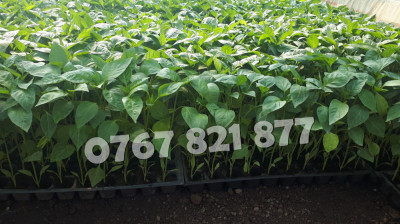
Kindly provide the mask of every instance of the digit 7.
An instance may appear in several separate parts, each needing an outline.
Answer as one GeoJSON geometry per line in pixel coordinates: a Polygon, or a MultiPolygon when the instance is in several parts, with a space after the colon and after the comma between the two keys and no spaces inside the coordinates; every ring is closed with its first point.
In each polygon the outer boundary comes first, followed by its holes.
{"type": "Polygon", "coordinates": [[[312,117],[307,117],[303,118],[295,118],[295,125],[304,125],[304,127],[300,137],[300,144],[308,144],[309,142],[309,136],[311,128],[314,122],[314,118],[312,117]]]}
{"type": "Polygon", "coordinates": [[[154,133],[154,139],[164,138],[164,140],[163,142],[159,153],[160,153],[159,157],[161,158],[165,158],[169,156],[169,150],[171,141],[174,135],[174,132],[172,131],[157,131],[155,132],[154,133]]]}
{"type": "Polygon", "coordinates": [[[280,127],[284,127],[284,128],[280,137],[279,144],[279,146],[287,146],[289,141],[289,134],[291,129],[293,125],[293,119],[286,119],[284,120],[275,120],[274,122],[274,126],[275,128],[280,127]]]}

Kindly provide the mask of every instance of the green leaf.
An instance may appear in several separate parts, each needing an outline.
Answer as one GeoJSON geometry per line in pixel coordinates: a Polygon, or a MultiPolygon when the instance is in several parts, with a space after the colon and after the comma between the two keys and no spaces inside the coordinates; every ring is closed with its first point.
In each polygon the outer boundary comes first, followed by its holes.
{"type": "Polygon", "coordinates": [[[20,89],[15,89],[11,92],[11,96],[26,110],[28,111],[31,110],[35,102],[35,91],[32,89],[34,88],[30,88],[26,90],[20,89]]]}
{"type": "Polygon", "coordinates": [[[182,116],[190,128],[200,128],[204,130],[206,127],[208,123],[208,119],[207,115],[198,113],[198,112],[195,108],[191,107],[185,107],[181,109],[182,116]]]}
{"type": "Polygon", "coordinates": [[[27,170],[19,170],[18,172],[30,177],[32,177],[33,176],[31,171],[27,170]]]}
{"type": "Polygon", "coordinates": [[[335,123],[337,121],[343,118],[347,114],[349,110],[349,106],[346,104],[335,99],[331,101],[329,108],[329,125],[331,125],[335,123]]]}
{"type": "Polygon", "coordinates": [[[360,125],[367,121],[369,117],[369,112],[365,107],[355,104],[357,105],[353,105],[350,109],[347,117],[348,129],[351,129],[360,125]]]}
{"type": "Polygon", "coordinates": [[[100,123],[104,121],[107,115],[107,113],[103,110],[99,110],[94,118],[89,121],[91,122],[89,122],[92,128],[93,126],[94,130],[100,123]]]}
{"type": "Polygon", "coordinates": [[[56,43],[55,42],[52,46],[49,57],[49,60],[51,64],[54,64],[62,68],[68,61],[68,57],[65,50],[58,44],[56,43]]]}
{"type": "Polygon", "coordinates": [[[92,169],[88,170],[87,175],[88,176],[92,187],[94,187],[103,180],[105,179],[105,173],[103,169],[101,169],[100,165],[95,168],[90,168],[92,169]]]}
{"type": "Polygon", "coordinates": [[[383,69],[393,63],[396,60],[393,58],[380,58],[382,59],[374,60],[369,60],[364,62],[364,65],[368,66],[372,71],[372,72],[377,73],[381,72],[383,69]]]}
{"type": "Polygon", "coordinates": [[[370,133],[382,138],[384,138],[385,132],[386,127],[383,118],[377,115],[373,115],[375,116],[372,116],[367,120],[365,124],[367,128],[367,129],[370,133]]]}
{"type": "Polygon", "coordinates": [[[168,68],[164,68],[159,71],[158,71],[156,76],[159,77],[166,79],[167,79],[171,80],[175,82],[179,81],[180,78],[178,74],[170,69],[168,68]]]}
{"type": "Polygon", "coordinates": [[[88,139],[89,135],[89,130],[88,126],[84,126],[78,129],[75,125],[74,125],[69,128],[69,136],[71,139],[77,150],[79,150],[83,144],[85,144],[88,139]]]}
{"type": "Polygon", "coordinates": [[[124,107],[122,100],[123,96],[124,98],[124,94],[123,92],[120,88],[116,87],[109,90],[105,89],[103,91],[103,95],[107,102],[113,107],[112,109],[116,111],[121,111],[125,108],[124,107]]]}
{"type": "Polygon", "coordinates": [[[227,128],[232,122],[234,119],[236,115],[234,111],[225,109],[223,108],[219,108],[221,109],[216,110],[214,115],[215,119],[217,125],[227,128]]]}
{"type": "Polygon", "coordinates": [[[286,101],[283,101],[279,98],[275,96],[268,96],[263,102],[262,107],[263,113],[269,113],[277,110],[283,107],[286,103],[286,101]]]}
{"type": "Polygon", "coordinates": [[[386,82],[385,82],[383,86],[386,87],[395,87],[400,86],[400,80],[391,80],[386,82]]]}
{"type": "Polygon", "coordinates": [[[375,99],[375,97],[373,93],[367,90],[364,89],[360,92],[359,97],[359,98],[363,104],[365,106],[373,112],[375,112],[377,111],[376,106],[377,105],[375,99]]]}
{"type": "Polygon", "coordinates": [[[388,111],[388,107],[389,107],[387,102],[385,98],[379,94],[377,93],[376,92],[375,99],[376,103],[377,103],[376,107],[378,112],[381,117],[386,116],[386,115],[388,111]]]}
{"type": "Polygon", "coordinates": [[[331,126],[329,124],[329,111],[328,107],[324,106],[319,106],[317,109],[317,115],[320,123],[322,127],[325,131],[325,132],[329,133],[331,128],[331,126]]]}
{"type": "Polygon", "coordinates": [[[159,98],[170,95],[178,91],[180,87],[185,83],[181,82],[178,82],[176,83],[169,83],[162,85],[158,88],[158,98],[159,98]]]}
{"type": "Polygon", "coordinates": [[[74,105],[72,102],[63,100],[59,100],[54,103],[52,113],[54,120],[55,123],[57,123],[68,116],[73,110],[74,109],[74,105]]]}
{"type": "Polygon", "coordinates": [[[380,149],[379,145],[375,143],[368,139],[366,139],[366,142],[368,147],[369,153],[373,156],[375,156],[379,154],[380,150],[380,149]]]}
{"type": "Polygon", "coordinates": [[[310,35],[307,39],[307,44],[312,48],[317,48],[319,45],[318,35],[312,34],[314,35],[310,35]]]}
{"type": "Polygon", "coordinates": [[[34,162],[39,161],[41,160],[43,155],[42,151],[37,151],[32,154],[28,156],[24,159],[24,162],[34,162]]]}
{"type": "Polygon", "coordinates": [[[358,156],[370,162],[374,162],[374,156],[370,154],[369,150],[363,149],[357,151],[358,156]]]}
{"type": "Polygon", "coordinates": [[[355,96],[359,94],[362,90],[362,89],[367,81],[367,79],[357,79],[349,82],[346,87],[347,91],[349,92],[351,96],[355,96]]]}
{"type": "Polygon", "coordinates": [[[153,59],[150,59],[143,62],[140,67],[140,72],[142,72],[147,75],[154,74],[158,73],[161,69],[161,67],[157,61],[153,59]]]}
{"type": "Polygon", "coordinates": [[[95,117],[98,111],[98,107],[96,103],[86,101],[82,101],[78,106],[75,115],[75,120],[76,126],[78,129],[80,128],[87,123],[93,118],[95,117]]]}
{"type": "Polygon", "coordinates": [[[115,120],[108,120],[101,123],[98,129],[98,136],[102,138],[108,142],[110,142],[110,136],[113,136],[117,134],[119,129],[119,127],[115,120]]]}
{"type": "Polygon", "coordinates": [[[208,83],[207,86],[207,90],[204,94],[203,96],[207,101],[209,103],[217,103],[219,98],[219,87],[214,83],[208,83]]]}
{"type": "Polygon", "coordinates": [[[94,71],[90,68],[82,68],[77,70],[69,71],[67,72],[62,74],[61,77],[66,80],[73,83],[77,83],[79,84],[88,82],[92,80],[93,72],[94,71]]]}
{"type": "Polygon", "coordinates": [[[399,118],[400,118],[400,104],[396,104],[394,105],[389,109],[386,122],[399,118]]]}
{"type": "Polygon", "coordinates": [[[153,118],[157,120],[161,120],[167,117],[168,115],[168,108],[165,104],[160,101],[156,101],[156,103],[152,106],[150,108],[150,113],[153,118]]]}
{"type": "Polygon", "coordinates": [[[285,92],[290,89],[291,85],[291,84],[288,79],[285,78],[281,76],[278,76],[274,77],[275,84],[278,88],[284,92],[285,92]]]}
{"type": "Polygon", "coordinates": [[[295,108],[300,105],[308,98],[309,94],[307,87],[299,86],[301,85],[294,84],[290,89],[290,97],[295,108]]]}
{"type": "Polygon", "coordinates": [[[222,65],[220,61],[215,57],[213,59],[214,65],[217,71],[220,72],[222,68],[222,65]]]}
{"type": "Polygon", "coordinates": [[[62,97],[66,96],[67,94],[61,91],[54,91],[56,92],[51,92],[43,94],[40,98],[37,104],[36,103],[36,107],[44,104],[49,103],[53,101],[62,97]]]}
{"type": "Polygon", "coordinates": [[[32,113],[29,109],[29,111],[24,110],[22,107],[13,107],[8,109],[8,116],[12,122],[26,132],[28,132],[29,128],[31,127],[32,121],[32,113]]]}
{"type": "Polygon", "coordinates": [[[358,145],[363,146],[364,144],[364,130],[360,127],[356,127],[354,128],[349,130],[348,133],[349,137],[358,145]]]}
{"type": "Polygon", "coordinates": [[[75,150],[74,146],[73,146],[69,144],[63,144],[57,143],[53,148],[51,153],[50,156],[50,162],[58,162],[68,158],[73,155],[73,153],[77,150],[75,150]]]}
{"type": "Polygon", "coordinates": [[[40,124],[41,128],[47,139],[51,139],[55,131],[57,126],[53,119],[52,115],[46,112],[42,115],[40,122],[40,124]]]}
{"type": "Polygon", "coordinates": [[[324,135],[323,140],[323,144],[325,151],[329,153],[330,152],[336,149],[339,143],[339,138],[336,134],[332,133],[328,133],[324,135]]]}
{"type": "Polygon", "coordinates": [[[122,100],[124,107],[129,115],[135,123],[137,122],[137,118],[138,118],[141,112],[143,107],[143,103],[141,98],[136,96],[135,96],[131,98],[127,97],[124,97],[122,100]]]}
{"type": "Polygon", "coordinates": [[[248,148],[248,146],[246,145],[242,145],[242,148],[239,150],[235,150],[233,151],[231,159],[234,160],[240,159],[244,159],[248,154],[249,153],[248,148]]]}
{"type": "Polygon", "coordinates": [[[119,77],[128,67],[131,63],[132,62],[132,58],[125,58],[117,60],[108,63],[103,67],[101,77],[102,75],[103,80],[109,80],[107,81],[113,80],[119,77]]]}
{"type": "Polygon", "coordinates": [[[324,85],[331,88],[340,88],[345,86],[353,77],[349,72],[339,70],[332,73],[325,73],[324,80],[324,85]]]}

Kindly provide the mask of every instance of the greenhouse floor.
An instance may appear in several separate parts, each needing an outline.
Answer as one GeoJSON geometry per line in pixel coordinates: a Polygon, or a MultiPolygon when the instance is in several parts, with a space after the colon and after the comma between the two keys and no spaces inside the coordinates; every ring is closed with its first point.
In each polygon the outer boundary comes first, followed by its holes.
{"type": "Polygon", "coordinates": [[[400,223],[400,213],[392,208],[381,193],[375,187],[345,184],[339,185],[332,184],[320,186],[262,187],[254,189],[240,189],[217,192],[205,191],[199,194],[193,195],[186,189],[179,189],[173,194],[158,194],[150,196],[138,195],[132,199],[120,198],[109,200],[99,199],[86,201],[76,199],[72,201],[38,201],[18,202],[10,201],[0,203],[0,223],[8,224],[15,223],[65,223],[69,224],[88,223],[227,223],[322,223],[400,223]]]}

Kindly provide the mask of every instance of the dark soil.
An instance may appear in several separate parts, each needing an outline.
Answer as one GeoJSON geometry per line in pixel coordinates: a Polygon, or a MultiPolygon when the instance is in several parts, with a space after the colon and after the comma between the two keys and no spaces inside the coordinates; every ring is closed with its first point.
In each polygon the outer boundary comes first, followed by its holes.
{"type": "Polygon", "coordinates": [[[33,201],[23,202],[9,201],[0,203],[0,223],[12,224],[29,223],[64,223],[68,224],[91,223],[186,223],[297,223],[400,223],[400,213],[390,207],[382,194],[373,187],[344,184],[340,185],[275,187],[262,187],[255,189],[230,189],[219,192],[213,192],[205,191],[194,196],[185,189],[179,189],[173,194],[164,194],[158,193],[151,196],[138,195],[133,198],[119,198],[109,200],[99,199],[86,201],[76,199],[72,201],[33,201]]]}

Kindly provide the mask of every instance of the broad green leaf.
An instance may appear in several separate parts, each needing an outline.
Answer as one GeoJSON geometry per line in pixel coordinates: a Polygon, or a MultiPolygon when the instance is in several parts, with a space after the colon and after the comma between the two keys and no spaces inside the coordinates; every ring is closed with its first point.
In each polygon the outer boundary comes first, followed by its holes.
{"type": "Polygon", "coordinates": [[[294,84],[290,89],[290,97],[295,108],[300,105],[308,98],[309,94],[307,87],[300,86],[296,84],[294,84]]]}
{"type": "Polygon", "coordinates": [[[375,143],[368,139],[366,139],[366,142],[368,147],[369,153],[373,156],[375,156],[379,154],[380,150],[380,149],[379,145],[375,143]]]}
{"type": "Polygon", "coordinates": [[[41,105],[49,103],[53,101],[62,97],[66,96],[67,94],[61,91],[57,91],[53,92],[49,92],[42,95],[39,100],[37,104],[36,103],[36,107],[41,105]]]}
{"type": "Polygon", "coordinates": [[[117,111],[121,111],[125,108],[124,107],[122,100],[123,96],[124,98],[124,94],[123,92],[120,88],[116,87],[109,90],[105,89],[103,91],[103,95],[107,102],[111,105],[113,110],[117,111]]]}
{"type": "Polygon", "coordinates": [[[336,134],[332,133],[328,133],[324,135],[323,140],[323,144],[325,151],[329,153],[330,152],[336,149],[339,143],[339,138],[336,134]]]}
{"type": "Polygon", "coordinates": [[[34,162],[39,161],[41,160],[43,156],[43,152],[41,151],[37,151],[30,155],[25,158],[24,157],[24,162],[34,162]]]}
{"type": "Polygon", "coordinates": [[[363,89],[358,96],[359,96],[359,98],[363,104],[365,106],[373,112],[375,112],[377,111],[376,107],[376,103],[374,94],[371,92],[367,90],[363,89]]]}
{"type": "Polygon", "coordinates": [[[222,84],[231,85],[237,85],[238,81],[238,78],[236,76],[232,75],[224,75],[215,80],[215,82],[224,83],[222,84]]]}
{"type": "Polygon", "coordinates": [[[355,96],[359,94],[362,90],[365,85],[365,84],[367,81],[367,79],[357,79],[349,82],[346,87],[347,91],[349,92],[351,96],[355,96]]]}
{"type": "Polygon", "coordinates": [[[110,142],[110,136],[113,136],[117,134],[119,129],[119,127],[115,120],[108,120],[101,123],[98,129],[98,136],[102,138],[108,142],[110,142]]]}
{"type": "Polygon", "coordinates": [[[24,110],[22,107],[13,107],[8,109],[8,116],[12,122],[26,132],[30,129],[32,122],[32,113],[29,109],[29,111],[24,110]]]}
{"type": "Polygon", "coordinates": [[[386,82],[385,82],[383,86],[386,87],[395,87],[400,86],[400,80],[391,80],[386,82]]]}
{"type": "Polygon", "coordinates": [[[244,159],[248,154],[249,153],[248,148],[248,146],[246,145],[242,145],[242,148],[239,150],[235,150],[233,151],[231,159],[234,160],[240,159],[244,159]]]}
{"type": "Polygon", "coordinates": [[[390,121],[395,119],[400,118],[400,104],[396,104],[394,105],[390,108],[388,112],[387,119],[386,121],[390,121]]]}
{"type": "Polygon", "coordinates": [[[170,95],[178,91],[180,87],[185,83],[182,82],[178,82],[176,83],[168,83],[163,85],[158,88],[158,98],[159,98],[170,95]]]}
{"type": "Polygon", "coordinates": [[[78,129],[75,125],[72,125],[69,129],[69,136],[71,139],[77,150],[78,150],[85,144],[89,137],[89,128],[88,126],[84,126],[78,129]]]}
{"type": "Polygon", "coordinates": [[[66,53],[66,52],[59,44],[55,43],[52,46],[49,57],[49,60],[51,64],[54,64],[62,68],[69,60],[68,61],[68,56],[66,53]]]}
{"type": "Polygon", "coordinates": [[[331,125],[333,124],[344,117],[348,113],[349,109],[349,106],[345,103],[343,103],[335,99],[331,101],[329,108],[329,125],[331,125]]]}
{"type": "Polygon", "coordinates": [[[73,155],[73,153],[77,150],[75,150],[74,146],[73,146],[69,144],[61,144],[57,143],[53,148],[50,155],[50,162],[58,162],[68,158],[73,155]]]}
{"type": "Polygon", "coordinates": [[[107,115],[107,113],[103,110],[101,110],[99,109],[96,115],[93,119],[89,120],[91,121],[89,122],[92,128],[96,129],[98,125],[106,119],[107,115]]]}
{"type": "Polygon", "coordinates": [[[331,129],[331,126],[329,124],[329,111],[328,107],[324,106],[319,106],[317,109],[317,115],[320,123],[322,127],[325,131],[325,132],[329,133],[331,129]]]}
{"type": "Polygon", "coordinates": [[[76,126],[78,129],[85,125],[86,124],[93,118],[95,117],[98,111],[98,105],[95,103],[86,101],[82,101],[78,106],[75,115],[75,120],[76,126]]]}
{"type": "Polygon", "coordinates": [[[208,123],[208,119],[207,115],[198,113],[198,112],[195,108],[191,107],[183,107],[181,111],[182,115],[183,118],[190,128],[200,128],[204,130],[206,127],[208,123]]]}
{"type": "Polygon", "coordinates": [[[340,88],[346,85],[353,77],[351,73],[339,70],[332,73],[326,73],[324,77],[324,85],[331,88],[340,88]]]}
{"type": "Polygon", "coordinates": [[[88,170],[87,175],[88,176],[92,187],[94,187],[104,179],[105,179],[105,171],[102,169],[101,169],[100,165],[95,168],[90,168],[92,169],[88,170]]]}
{"type": "Polygon", "coordinates": [[[377,115],[373,115],[375,116],[371,116],[365,123],[367,129],[370,133],[382,138],[384,138],[386,127],[385,123],[382,117],[381,117],[377,115]]]}
{"type": "Polygon", "coordinates": [[[347,117],[348,129],[351,129],[360,125],[367,121],[369,117],[369,111],[364,107],[357,104],[355,105],[353,105],[350,109],[347,117]]]}
{"type": "Polygon", "coordinates": [[[276,76],[275,78],[274,76],[274,81],[276,86],[281,90],[284,92],[285,92],[290,89],[291,85],[291,84],[288,79],[285,78],[281,76],[276,76]]]}
{"type": "Polygon", "coordinates": [[[386,115],[388,111],[388,107],[389,107],[387,102],[385,98],[379,94],[377,93],[376,92],[375,99],[376,103],[377,103],[376,107],[378,112],[381,117],[386,116],[386,115]]]}
{"type": "Polygon", "coordinates": [[[265,113],[269,113],[277,110],[283,107],[286,103],[286,101],[283,101],[278,98],[279,97],[273,96],[268,96],[264,101],[262,105],[263,112],[265,113]]]}
{"type": "Polygon", "coordinates": [[[153,59],[150,59],[143,62],[140,67],[140,72],[142,72],[147,75],[154,74],[158,73],[161,69],[161,67],[157,61],[153,59]]]}
{"type": "Polygon", "coordinates": [[[310,35],[307,39],[307,44],[312,48],[317,48],[319,45],[318,35],[312,34],[314,35],[310,35]]]}
{"type": "Polygon", "coordinates": [[[70,82],[75,83],[81,84],[82,83],[90,82],[92,79],[94,71],[90,68],[83,68],[75,70],[66,72],[61,75],[62,78],[70,82]]]}
{"type": "Polygon", "coordinates": [[[349,130],[348,133],[349,137],[358,145],[363,146],[364,144],[364,130],[360,127],[356,127],[354,128],[349,130]]]}
{"type": "Polygon", "coordinates": [[[51,139],[55,131],[57,126],[55,122],[54,121],[53,117],[49,113],[45,112],[42,116],[40,120],[40,126],[42,130],[46,137],[46,138],[51,139]]]}
{"type": "Polygon", "coordinates": [[[131,63],[132,62],[132,58],[122,58],[124,59],[119,59],[108,63],[103,67],[101,77],[102,75],[103,80],[109,80],[107,81],[113,80],[119,77],[128,67],[131,63]]]}
{"type": "Polygon", "coordinates": [[[370,162],[374,162],[374,156],[370,154],[369,150],[365,149],[362,149],[357,151],[358,156],[370,162]]]}
{"type": "Polygon", "coordinates": [[[165,104],[160,101],[156,101],[156,103],[152,106],[150,108],[150,113],[153,118],[157,120],[161,120],[167,117],[168,117],[168,108],[165,104]]]}
{"type": "Polygon", "coordinates": [[[203,96],[207,101],[209,103],[217,103],[219,98],[219,93],[220,89],[219,88],[215,83],[208,83],[207,86],[207,90],[204,94],[203,96]]]}
{"type": "Polygon", "coordinates": [[[55,123],[57,123],[68,116],[73,110],[74,109],[74,105],[72,102],[63,100],[59,100],[54,103],[52,113],[54,120],[55,123]]]}
{"type": "Polygon", "coordinates": [[[28,111],[31,110],[35,102],[35,91],[32,89],[34,88],[30,88],[26,90],[20,89],[15,89],[11,92],[11,96],[26,110],[28,111]]]}
{"type": "Polygon", "coordinates": [[[374,60],[369,60],[364,62],[364,65],[368,66],[372,71],[372,72],[377,73],[381,72],[383,69],[393,63],[396,60],[393,58],[380,58],[382,59],[374,60]]]}
{"type": "Polygon", "coordinates": [[[234,111],[225,109],[223,108],[219,108],[221,109],[216,110],[214,115],[215,119],[217,125],[227,128],[232,122],[234,119],[236,115],[234,111]]]}
{"type": "Polygon", "coordinates": [[[159,71],[158,71],[156,76],[159,77],[166,79],[172,80],[172,81],[176,82],[180,80],[180,79],[179,75],[175,72],[168,68],[164,68],[159,71]]]}
{"type": "Polygon", "coordinates": [[[135,123],[136,123],[139,116],[141,112],[143,107],[143,103],[141,98],[136,96],[135,96],[131,98],[127,97],[124,97],[122,100],[124,107],[128,114],[132,119],[135,123]]]}

